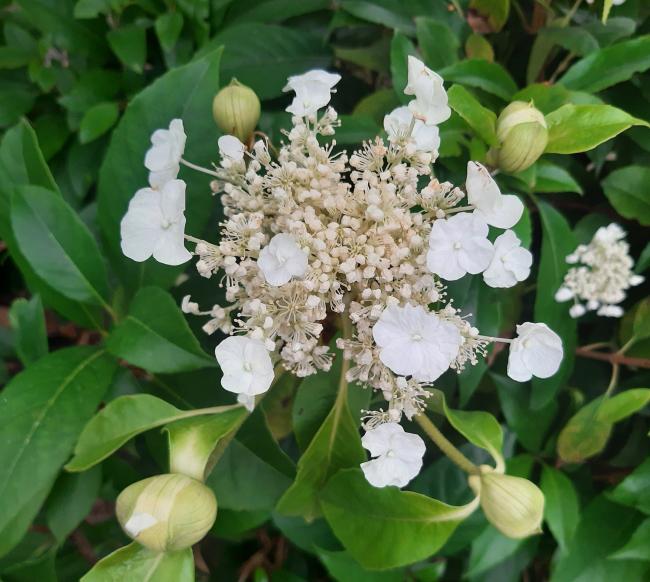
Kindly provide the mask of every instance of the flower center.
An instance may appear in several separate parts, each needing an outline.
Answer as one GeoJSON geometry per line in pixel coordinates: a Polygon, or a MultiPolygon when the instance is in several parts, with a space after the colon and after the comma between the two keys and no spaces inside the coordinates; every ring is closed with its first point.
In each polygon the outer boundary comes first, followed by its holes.
{"type": "Polygon", "coordinates": [[[161,225],[164,230],[166,230],[172,226],[172,221],[169,220],[165,218],[162,222],[161,225]]]}
{"type": "Polygon", "coordinates": [[[412,341],[413,341],[417,342],[422,341],[423,338],[421,334],[417,333],[413,333],[411,336],[412,341]]]}
{"type": "Polygon", "coordinates": [[[456,242],[455,242],[453,246],[454,250],[458,250],[462,248],[462,243],[458,241],[456,242]]]}
{"type": "Polygon", "coordinates": [[[393,458],[396,456],[393,450],[391,449],[389,449],[386,454],[385,456],[388,458],[393,458]]]}
{"type": "Polygon", "coordinates": [[[252,365],[250,362],[246,361],[243,365],[243,370],[246,372],[252,372],[252,365]]]}

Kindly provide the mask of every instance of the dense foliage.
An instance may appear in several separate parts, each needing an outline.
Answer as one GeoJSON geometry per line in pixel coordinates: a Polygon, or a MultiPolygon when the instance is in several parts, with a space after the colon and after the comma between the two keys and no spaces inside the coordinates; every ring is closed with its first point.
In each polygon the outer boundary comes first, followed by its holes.
{"type": "MultiPolygon", "coordinates": [[[[638,276],[650,268],[650,112],[650,6],[643,0],[576,2],[560,0],[250,0],[0,0],[0,383],[0,577],[8,582],[64,580],[301,580],[374,581],[645,580],[650,571],[650,461],[648,457],[650,382],[650,302],[647,283],[629,288],[621,318],[601,317],[595,310],[570,318],[570,305],[554,299],[572,265],[565,259],[604,226],[615,223],[625,229],[638,276]],[[153,131],[180,117],[188,136],[186,158],[204,167],[217,160],[218,129],[212,118],[212,98],[235,77],[263,101],[258,132],[278,147],[292,125],[283,88],[288,77],[319,67],[342,75],[331,102],[340,115],[335,148],[351,151],[383,132],[383,116],[411,98],[405,94],[408,55],[417,55],[444,79],[452,114],[440,127],[439,157],[433,168],[437,179],[463,185],[468,159],[500,168],[495,177],[502,191],[517,194],[526,207],[514,232],[535,257],[528,281],[506,289],[489,287],[479,276],[449,283],[448,292],[484,335],[514,337],[516,322],[544,322],[562,338],[564,358],[558,374],[517,384],[506,375],[507,351],[491,345],[486,359],[458,374],[449,370],[436,383],[426,416],[473,464],[485,464],[504,455],[508,473],[536,482],[545,496],[543,533],[519,540],[504,536],[480,510],[461,520],[442,515],[474,498],[466,475],[429,441],[422,472],[404,489],[370,487],[357,467],[366,457],[357,428],[364,409],[377,409],[383,399],[368,388],[340,381],[343,365],[331,320],[324,333],[337,354],[331,370],[302,378],[284,373],[250,415],[219,385],[221,372],[212,354],[223,334],[205,335],[198,318],[187,318],[179,307],[185,295],[205,306],[223,301],[218,275],[206,280],[191,267],[132,262],[121,253],[119,225],[135,192],[148,182],[143,160],[153,131]],[[129,540],[116,519],[115,498],[129,485],[169,471],[204,479],[219,503],[215,524],[195,548],[157,554],[129,540]],[[520,170],[506,152],[496,118],[513,101],[532,103],[542,113],[549,137],[536,162],[520,170]]],[[[187,232],[216,242],[223,212],[206,176],[182,167],[180,176],[187,182],[187,232]]],[[[183,500],[184,514],[214,512],[200,488],[183,500]]],[[[408,431],[427,437],[420,424],[403,422],[408,431]]]]}

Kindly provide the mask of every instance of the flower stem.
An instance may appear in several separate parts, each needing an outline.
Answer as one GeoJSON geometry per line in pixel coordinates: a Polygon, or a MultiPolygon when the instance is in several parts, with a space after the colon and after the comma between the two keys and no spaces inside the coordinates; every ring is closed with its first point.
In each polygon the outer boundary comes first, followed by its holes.
{"type": "Polygon", "coordinates": [[[192,163],[182,158],[181,158],[180,162],[187,167],[195,170],[212,176],[221,179],[218,173],[214,171],[192,163]]]}
{"type": "Polygon", "coordinates": [[[472,205],[466,205],[468,206],[464,206],[450,209],[445,211],[446,214],[452,214],[465,211],[474,210],[475,207],[472,205]]]}
{"type": "Polygon", "coordinates": [[[479,474],[479,468],[475,465],[445,437],[430,419],[424,414],[415,415],[415,420],[430,438],[448,458],[464,471],[469,474],[479,474]]]}
{"type": "Polygon", "coordinates": [[[503,338],[491,336],[478,335],[477,338],[480,339],[492,342],[511,343],[513,342],[513,339],[509,338],[503,338]]]}
{"type": "Polygon", "coordinates": [[[192,236],[186,234],[185,233],[184,238],[189,241],[197,244],[205,242],[205,241],[202,240],[192,236]]]}

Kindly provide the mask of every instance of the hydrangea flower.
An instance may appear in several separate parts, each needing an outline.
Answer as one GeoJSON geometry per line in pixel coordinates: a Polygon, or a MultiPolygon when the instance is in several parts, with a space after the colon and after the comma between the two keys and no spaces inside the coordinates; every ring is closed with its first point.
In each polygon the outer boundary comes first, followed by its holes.
{"type": "Polygon", "coordinates": [[[360,465],[363,472],[368,482],[375,487],[381,488],[387,486],[403,487],[418,474],[422,466],[422,458],[426,450],[425,444],[420,436],[405,432],[402,426],[394,422],[387,422],[367,431],[362,438],[362,444],[370,453],[373,459],[360,465]]]}
{"type": "MultiPolygon", "coordinates": [[[[384,117],[384,128],[388,136],[389,141],[395,142],[408,136],[409,129],[414,118],[408,107],[404,106],[395,109],[384,117]]],[[[425,125],[421,120],[416,118],[410,135],[415,145],[416,151],[431,153],[437,151],[440,145],[439,131],[437,127],[425,125]]]]}
{"type": "Polygon", "coordinates": [[[184,151],[186,140],[182,119],[173,119],[170,123],[168,129],[157,129],[151,136],[151,146],[145,156],[145,167],[150,170],[149,177],[149,183],[152,188],[160,188],[167,182],[177,178],[180,166],[180,161],[184,151]]]}
{"type": "Polygon", "coordinates": [[[237,162],[244,160],[245,145],[236,137],[231,135],[223,135],[218,140],[218,144],[219,152],[222,158],[226,158],[232,161],[237,162]]]}
{"type": "Polygon", "coordinates": [[[169,265],[179,265],[190,259],[192,255],[184,248],[185,208],[185,182],[181,180],[170,180],[163,185],[161,189],[144,188],[137,191],[129,204],[128,210],[121,222],[121,247],[124,255],[140,263],[152,256],[159,262],[169,265]]]}
{"type": "Polygon", "coordinates": [[[287,84],[282,91],[294,91],[296,95],[291,104],[285,109],[294,116],[303,117],[310,117],[315,115],[319,109],[325,106],[329,103],[331,97],[331,93],[334,87],[341,79],[340,75],[327,72],[323,70],[313,70],[301,75],[289,77],[287,84]]]}
{"type": "Polygon", "coordinates": [[[514,380],[521,382],[528,381],[534,376],[540,378],[548,378],[557,372],[563,357],[563,350],[561,338],[544,323],[533,323],[527,322],[516,327],[517,337],[511,341],[507,369],[508,376],[514,380]]]}
{"type": "Polygon", "coordinates": [[[380,349],[380,360],[395,373],[401,376],[411,376],[420,382],[430,382],[435,380],[450,367],[451,363],[457,356],[462,339],[457,326],[443,320],[420,305],[414,306],[407,304],[403,306],[391,305],[384,310],[372,330],[374,341],[380,349]]]}
{"type": "Polygon", "coordinates": [[[486,168],[478,162],[469,161],[467,167],[466,189],[469,203],[475,208],[475,213],[482,217],[489,225],[504,229],[508,229],[516,225],[522,215],[524,206],[521,200],[516,195],[502,195],[498,186],[486,168]]]}
{"type": "Polygon", "coordinates": [[[265,279],[268,284],[277,287],[285,284],[293,278],[302,278],[306,273],[308,265],[308,254],[299,246],[291,235],[281,233],[274,236],[268,245],[260,251],[257,264],[265,279]]]}
{"type": "Polygon", "coordinates": [[[238,402],[244,404],[248,410],[253,410],[255,402],[255,396],[264,393],[269,389],[274,377],[274,371],[269,352],[262,341],[242,336],[231,336],[222,341],[215,349],[215,356],[223,372],[221,383],[222,387],[228,391],[238,394],[238,402]]]}
{"type": "Polygon", "coordinates": [[[487,238],[489,229],[487,224],[475,214],[465,213],[454,215],[446,219],[434,221],[429,238],[429,249],[427,255],[427,266],[430,271],[446,280],[456,280],[468,273],[474,274],[481,273],[490,265],[494,252],[493,244],[487,238]]]}
{"type": "Polygon", "coordinates": [[[529,276],[532,263],[532,254],[526,249],[521,246],[521,242],[512,230],[508,230],[494,240],[494,253],[490,265],[483,273],[483,278],[486,284],[495,288],[509,288],[524,280],[529,276]]]}
{"type": "Polygon", "coordinates": [[[448,97],[444,89],[442,77],[424,65],[422,61],[413,56],[408,56],[408,82],[404,90],[405,95],[414,95],[415,99],[409,102],[408,107],[416,118],[421,120],[428,126],[440,124],[450,117],[451,111],[448,105],[448,97]]]}

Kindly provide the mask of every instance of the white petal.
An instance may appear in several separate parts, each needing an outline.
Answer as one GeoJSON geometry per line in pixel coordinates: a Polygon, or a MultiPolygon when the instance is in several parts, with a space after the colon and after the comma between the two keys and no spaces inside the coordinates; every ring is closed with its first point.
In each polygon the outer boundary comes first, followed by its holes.
{"type": "Polygon", "coordinates": [[[237,162],[243,160],[244,156],[245,148],[244,144],[236,137],[231,135],[224,135],[218,138],[218,143],[219,151],[221,156],[237,162]]]}
{"type": "Polygon", "coordinates": [[[176,266],[184,263],[191,259],[192,255],[184,246],[184,236],[185,218],[183,217],[177,222],[162,230],[153,253],[153,257],[160,263],[172,266],[176,266]]]}
{"type": "Polygon", "coordinates": [[[559,288],[554,297],[557,302],[565,302],[573,298],[574,294],[572,290],[563,286],[559,288]]]}
{"type": "Polygon", "coordinates": [[[160,206],[160,194],[149,188],[139,189],[130,202],[128,209],[120,224],[122,253],[131,259],[140,262],[150,258],[162,234],[162,214],[160,206]]]}
{"type": "Polygon", "coordinates": [[[138,536],[143,531],[157,524],[158,520],[151,514],[144,512],[136,512],[132,514],[124,525],[124,529],[134,538],[138,536]]]}

